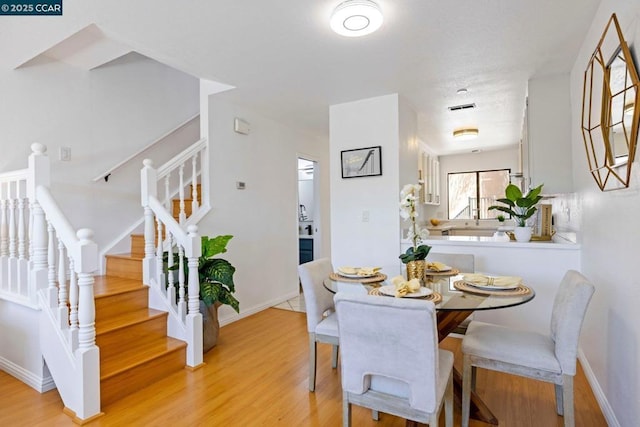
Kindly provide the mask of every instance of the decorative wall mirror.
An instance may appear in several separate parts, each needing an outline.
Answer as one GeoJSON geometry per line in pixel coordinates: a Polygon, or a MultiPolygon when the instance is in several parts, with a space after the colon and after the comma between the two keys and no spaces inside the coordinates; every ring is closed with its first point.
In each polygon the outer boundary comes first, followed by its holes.
{"type": "Polygon", "coordinates": [[[625,41],[615,14],[613,14],[607,24],[599,43],[590,60],[584,75],[582,115],[582,132],[590,171],[601,191],[609,191],[629,187],[631,170],[635,155],[640,117],[640,108],[634,108],[639,104],[640,96],[638,75],[629,49],[625,41]]]}

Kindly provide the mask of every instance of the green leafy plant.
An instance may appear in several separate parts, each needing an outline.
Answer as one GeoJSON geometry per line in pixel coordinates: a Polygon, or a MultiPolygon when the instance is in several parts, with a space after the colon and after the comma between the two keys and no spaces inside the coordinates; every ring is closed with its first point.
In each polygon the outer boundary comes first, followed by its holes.
{"type": "Polygon", "coordinates": [[[540,195],[543,185],[543,183],[537,187],[530,190],[524,196],[519,187],[513,184],[509,184],[505,190],[505,198],[498,199],[497,201],[507,206],[497,205],[493,205],[488,208],[490,210],[498,210],[509,214],[515,219],[517,226],[522,227],[526,226],[526,220],[530,218],[537,210],[536,204],[543,198],[540,195]]]}
{"type": "Polygon", "coordinates": [[[501,223],[505,222],[505,218],[506,219],[504,215],[500,214],[498,215],[497,215],[496,219],[501,223]]]}
{"type": "Polygon", "coordinates": [[[411,261],[424,260],[427,256],[432,247],[428,245],[420,245],[415,248],[413,246],[408,248],[407,251],[399,256],[400,260],[405,264],[411,261]]]}
{"type": "MultiPolygon", "coordinates": [[[[200,298],[207,306],[211,306],[217,302],[231,306],[235,311],[239,313],[239,302],[233,294],[235,293],[235,285],[233,280],[233,276],[236,270],[234,266],[228,261],[224,259],[215,257],[216,255],[227,252],[226,247],[233,235],[220,235],[213,238],[206,236],[201,236],[201,243],[202,253],[198,260],[198,264],[199,288],[200,298]]],[[[188,281],[188,272],[186,257],[184,261],[185,275],[185,281],[188,281]]],[[[177,270],[178,266],[174,265],[168,270],[177,270]]]]}

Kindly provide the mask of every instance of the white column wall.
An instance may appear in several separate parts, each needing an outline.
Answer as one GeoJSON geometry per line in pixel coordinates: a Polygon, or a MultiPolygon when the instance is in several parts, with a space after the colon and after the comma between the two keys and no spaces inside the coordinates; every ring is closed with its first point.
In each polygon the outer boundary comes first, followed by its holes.
{"type": "MultiPolygon", "coordinates": [[[[234,238],[229,242],[228,252],[220,256],[231,262],[237,269],[234,277],[236,292],[243,317],[279,303],[298,294],[299,284],[297,272],[298,248],[297,155],[303,152],[319,161],[321,193],[321,222],[328,225],[328,157],[327,143],[319,138],[284,126],[252,110],[227,102],[224,94],[209,96],[210,171],[212,212],[199,224],[200,235],[232,234],[234,238]],[[235,116],[250,123],[251,131],[249,135],[234,133],[233,126],[235,116]],[[246,190],[236,190],[236,181],[245,182],[246,190]]],[[[222,306],[219,313],[222,325],[239,317],[230,307],[222,306]]],[[[329,256],[329,252],[323,251],[316,256],[329,256]]]]}
{"type": "Polygon", "coordinates": [[[398,258],[400,233],[399,224],[399,211],[393,206],[398,206],[399,196],[399,107],[397,94],[383,96],[330,106],[331,202],[331,253],[334,266],[347,265],[387,265],[398,258]],[[381,146],[382,164],[382,176],[350,178],[346,179],[341,178],[341,151],[375,146],[381,146]],[[367,222],[363,222],[363,215],[370,217],[367,222]]]}

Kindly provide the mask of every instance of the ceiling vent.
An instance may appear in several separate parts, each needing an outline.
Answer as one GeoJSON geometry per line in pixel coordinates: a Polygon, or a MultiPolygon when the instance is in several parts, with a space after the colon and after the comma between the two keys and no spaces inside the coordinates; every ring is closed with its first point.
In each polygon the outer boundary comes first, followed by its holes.
{"type": "Polygon", "coordinates": [[[471,109],[476,108],[476,104],[474,103],[469,103],[471,104],[467,104],[452,106],[451,106],[447,108],[451,111],[457,111],[471,109]]]}

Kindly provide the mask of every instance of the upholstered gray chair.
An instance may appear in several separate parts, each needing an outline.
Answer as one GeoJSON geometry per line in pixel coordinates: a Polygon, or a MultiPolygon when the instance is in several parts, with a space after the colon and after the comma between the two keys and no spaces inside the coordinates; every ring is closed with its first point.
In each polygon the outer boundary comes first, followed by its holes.
{"type": "Polygon", "coordinates": [[[351,426],[351,405],[355,404],[373,410],[376,418],[376,410],[437,427],[440,413],[444,403],[446,427],[453,426],[453,383],[452,378],[453,356],[451,352],[439,349],[434,304],[428,301],[405,298],[393,298],[338,292],[335,297],[335,301],[341,344],[341,377],[343,393],[343,426],[351,426]]]}
{"type": "Polygon", "coordinates": [[[310,352],[309,357],[309,391],[315,391],[316,373],[317,342],[332,344],[332,367],[337,368],[339,338],[336,316],[334,308],[333,294],[324,288],[323,281],[334,271],[329,258],[323,258],[299,265],[298,269],[300,281],[303,289],[306,311],[307,324],[309,335],[310,352]]]}
{"type": "Polygon", "coordinates": [[[582,275],[576,271],[569,270],[562,280],[555,297],[552,314],[549,335],[526,331],[518,331],[505,327],[482,322],[472,321],[462,342],[463,368],[462,425],[466,427],[469,422],[470,391],[475,385],[475,368],[479,367],[554,383],[556,396],[556,410],[559,415],[564,415],[564,426],[574,426],[574,413],[573,378],[576,373],[576,361],[580,331],[588,305],[594,291],[594,286],[582,275]]]}

